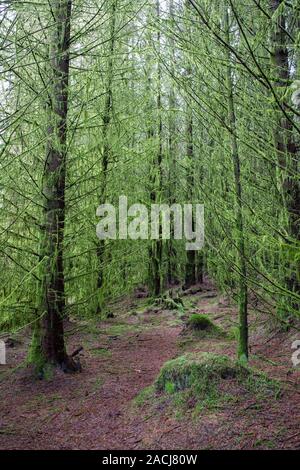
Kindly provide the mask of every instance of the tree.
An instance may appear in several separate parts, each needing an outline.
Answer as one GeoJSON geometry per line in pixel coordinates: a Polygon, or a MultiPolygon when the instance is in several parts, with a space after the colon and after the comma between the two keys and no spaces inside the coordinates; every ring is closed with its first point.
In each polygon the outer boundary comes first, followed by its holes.
{"type": "Polygon", "coordinates": [[[178,283],[183,287],[202,280],[204,272],[222,294],[227,295],[238,305],[240,330],[239,358],[247,358],[247,310],[268,316],[284,327],[291,327],[299,314],[299,107],[295,99],[299,77],[299,1],[272,1],[243,3],[236,0],[220,2],[189,0],[162,2],[154,0],[145,5],[142,1],[111,0],[100,4],[91,0],[81,0],[72,4],[72,35],[70,31],[71,5],[68,1],[32,2],[0,2],[1,15],[0,32],[2,48],[0,75],[1,92],[0,109],[1,128],[0,137],[0,281],[3,287],[0,296],[0,329],[11,330],[36,325],[31,357],[34,362],[64,364],[68,360],[64,338],[63,318],[87,319],[106,312],[109,303],[132,292],[138,286],[147,285],[153,296],[162,296],[166,288],[178,283]],[[118,239],[99,241],[96,235],[97,207],[106,201],[118,206],[119,195],[128,195],[128,205],[139,202],[147,204],[205,203],[205,249],[198,252],[185,252],[185,240],[173,240],[175,219],[171,216],[171,240],[162,240],[163,223],[160,218],[158,239],[118,239]]]}
{"type": "MultiPolygon", "coordinates": [[[[156,98],[157,120],[157,148],[154,157],[152,167],[152,189],[150,195],[151,204],[159,204],[162,199],[162,172],[163,150],[163,134],[162,111],[162,75],[160,59],[161,37],[160,29],[157,33],[158,59],[157,64],[157,85],[156,98]]],[[[154,296],[158,297],[162,293],[164,280],[163,275],[163,252],[162,229],[161,221],[160,220],[158,231],[158,239],[152,241],[149,253],[150,263],[150,287],[154,296]]],[[[156,16],[159,22],[160,18],[160,4],[159,0],[156,0],[156,16]]]]}
{"type": "MultiPolygon", "coordinates": [[[[112,117],[113,95],[114,60],[116,36],[116,24],[117,4],[117,0],[112,0],[109,13],[110,13],[110,23],[108,57],[108,63],[105,90],[105,98],[103,114],[102,140],[101,144],[102,148],[101,157],[101,178],[99,203],[104,204],[106,200],[107,175],[111,150],[108,132],[112,117]]],[[[96,312],[101,313],[103,309],[103,276],[105,257],[105,240],[98,240],[97,247],[97,254],[99,266],[98,268],[97,285],[97,307],[96,312]]]]}
{"type": "Polygon", "coordinates": [[[70,29],[72,4],[70,0],[57,0],[53,3],[51,12],[53,16],[54,24],[52,37],[49,46],[49,71],[51,78],[48,90],[49,100],[46,105],[47,115],[47,140],[43,178],[43,191],[44,217],[42,228],[40,250],[40,257],[42,264],[40,273],[41,283],[39,287],[38,312],[39,319],[36,328],[31,353],[31,361],[38,365],[49,363],[62,365],[72,370],[76,369],[75,364],[67,356],[64,340],[63,320],[65,311],[65,290],[63,258],[64,242],[65,210],[65,183],[67,160],[67,124],[70,51],[70,29]]]}
{"type": "MultiPolygon", "coordinates": [[[[230,127],[231,153],[235,185],[235,192],[236,206],[235,213],[237,236],[237,240],[236,244],[237,248],[238,266],[239,270],[238,275],[238,282],[239,290],[238,294],[239,316],[239,336],[238,355],[239,359],[243,361],[248,359],[248,317],[247,313],[248,303],[247,273],[244,231],[243,212],[243,200],[241,178],[239,150],[238,146],[235,107],[233,93],[233,83],[230,52],[227,47],[227,76],[226,84],[227,88],[228,112],[228,119],[230,127]]],[[[230,34],[229,11],[225,4],[224,25],[227,45],[231,44],[230,34]]]]}

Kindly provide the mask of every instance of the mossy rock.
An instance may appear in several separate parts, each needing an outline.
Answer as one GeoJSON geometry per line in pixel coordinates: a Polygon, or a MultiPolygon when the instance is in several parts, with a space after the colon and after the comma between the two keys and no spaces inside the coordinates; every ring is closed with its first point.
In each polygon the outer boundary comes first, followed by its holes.
{"type": "Polygon", "coordinates": [[[191,315],[187,321],[186,326],[183,332],[185,334],[191,333],[199,337],[210,336],[216,336],[218,337],[225,336],[225,332],[218,326],[213,323],[210,319],[208,315],[195,313],[191,315]]]}

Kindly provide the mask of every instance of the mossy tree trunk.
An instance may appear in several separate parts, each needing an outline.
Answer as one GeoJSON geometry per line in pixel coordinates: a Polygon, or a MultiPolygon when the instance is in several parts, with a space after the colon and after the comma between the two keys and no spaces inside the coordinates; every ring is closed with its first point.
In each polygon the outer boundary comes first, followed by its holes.
{"type": "MultiPolygon", "coordinates": [[[[300,243],[300,185],[298,176],[299,168],[299,150],[296,144],[296,140],[293,135],[293,115],[289,112],[286,100],[284,96],[290,83],[290,63],[288,45],[288,27],[285,15],[285,6],[283,0],[270,0],[270,6],[271,14],[276,15],[272,29],[272,33],[271,37],[272,47],[271,57],[273,66],[275,90],[281,104],[280,109],[276,103],[277,115],[277,127],[275,131],[275,145],[277,152],[279,165],[281,173],[281,184],[283,197],[285,208],[288,214],[288,232],[293,242],[300,243]]],[[[300,264],[297,260],[295,265],[290,265],[290,274],[286,282],[288,289],[300,295],[300,264]]],[[[293,304],[293,308],[298,309],[298,305],[293,304]]]]}
{"type": "MultiPolygon", "coordinates": [[[[187,191],[188,203],[192,203],[193,201],[194,188],[195,184],[194,171],[195,166],[194,163],[194,157],[193,134],[193,118],[191,109],[188,106],[187,113],[188,117],[187,118],[186,133],[187,149],[186,151],[188,160],[187,177],[187,191]]],[[[187,288],[196,283],[196,262],[197,252],[194,250],[188,250],[187,253],[187,257],[185,277],[185,287],[187,288]]],[[[194,232],[195,226],[194,216],[192,219],[192,228],[194,232]]],[[[188,75],[191,75],[191,70],[189,67],[188,71],[188,75]]]]}
{"type": "MultiPolygon", "coordinates": [[[[117,0],[111,0],[111,13],[110,32],[108,56],[108,62],[107,79],[105,89],[105,99],[103,115],[102,139],[101,168],[101,178],[99,203],[103,205],[106,201],[107,185],[107,174],[111,149],[111,145],[109,139],[109,130],[112,114],[114,63],[114,59],[116,36],[116,24],[117,0]]],[[[97,302],[96,313],[102,313],[104,306],[104,294],[103,290],[104,278],[105,250],[105,240],[98,240],[96,252],[98,261],[97,290],[97,294],[96,298],[97,302]]]]}
{"type": "MultiPolygon", "coordinates": [[[[157,120],[158,124],[157,131],[157,151],[154,158],[152,172],[153,170],[152,189],[150,195],[150,200],[151,204],[159,204],[162,196],[162,171],[163,149],[163,134],[162,111],[162,102],[161,77],[162,73],[160,59],[158,59],[157,68],[157,96],[156,100],[157,112],[157,120]]],[[[159,225],[159,238],[156,240],[152,240],[149,251],[150,265],[150,286],[152,294],[156,297],[160,296],[163,290],[163,285],[164,281],[163,276],[163,252],[162,229],[161,219],[159,225]]],[[[158,55],[160,55],[161,34],[159,29],[157,33],[158,55]]],[[[160,19],[160,4],[159,0],[156,0],[156,14],[159,21],[160,19]]]]}
{"type": "MultiPolygon", "coordinates": [[[[239,359],[244,361],[248,359],[248,299],[247,272],[245,252],[245,242],[244,231],[243,210],[241,177],[240,164],[240,159],[237,136],[236,116],[235,112],[234,93],[234,87],[233,82],[230,50],[226,47],[227,60],[226,73],[228,118],[230,129],[231,153],[235,186],[234,188],[235,194],[235,217],[237,233],[237,238],[236,243],[237,247],[238,269],[238,295],[239,317],[239,336],[238,355],[239,359]]],[[[227,5],[224,5],[224,25],[227,45],[231,43],[230,33],[229,12],[227,5]]]]}
{"type": "MultiPolygon", "coordinates": [[[[168,202],[171,207],[176,201],[177,182],[176,171],[176,152],[177,148],[176,139],[176,116],[175,112],[176,102],[176,98],[173,81],[171,81],[169,95],[169,140],[168,144],[169,150],[169,160],[168,164],[169,170],[168,193],[168,202]]],[[[170,239],[168,242],[168,260],[167,277],[169,285],[175,284],[179,281],[178,277],[177,260],[177,252],[174,240],[174,218],[171,213],[170,222],[170,239]]],[[[169,44],[171,52],[170,72],[172,77],[175,75],[175,44],[174,39],[172,36],[169,40],[169,44]]],[[[174,22],[174,1],[170,0],[169,9],[170,20],[174,22]]]]}
{"type": "MultiPolygon", "coordinates": [[[[194,130],[193,113],[189,98],[188,97],[186,113],[187,114],[186,125],[186,144],[187,166],[187,203],[194,203],[196,191],[195,184],[196,160],[194,146],[194,130]]],[[[202,270],[203,266],[201,262],[199,262],[202,258],[202,254],[194,250],[189,250],[187,253],[187,257],[185,271],[185,287],[187,288],[194,284],[198,281],[202,282],[203,278],[203,274],[202,270]]],[[[193,41],[192,20],[192,15],[190,14],[191,6],[189,1],[185,2],[187,21],[187,34],[191,42],[193,41]]],[[[193,72],[191,63],[188,61],[186,69],[186,75],[188,80],[193,79],[193,72]]],[[[193,215],[192,222],[192,229],[195,230],[195,220],[193,215]]]]}
{"type": "Polygon", "coordinates": [[[63,318],[65,307],[64,274],[63,259],[65,212],[65,187],[67,144],[67,124],[69,67],[70,27],[72,0],[54,0],[51,11],[54,23],[53,33],[49,47],[49,72],[51,79],[48,91],[49,97],[47,105],[47,143],[43,177],[44,217],[40,249],[40,257],[42,261],[40,295],[38,310],[41,318],[36,326],[30,357],[32,362],[39,366],[46,363],[63,365],[67,360],[64,338],[63,318]]]}

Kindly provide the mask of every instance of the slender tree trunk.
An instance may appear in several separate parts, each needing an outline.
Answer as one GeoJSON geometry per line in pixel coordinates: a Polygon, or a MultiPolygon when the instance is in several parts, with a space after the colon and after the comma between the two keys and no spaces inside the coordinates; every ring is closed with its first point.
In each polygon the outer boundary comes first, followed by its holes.
{"type": "Polygon", "coordinates": [[[203,251],[199,251],[197,252],[196,263],[196,281],[200,283],[203,283],[204,277],[204,256],[203,251]]]}
{"type": "MultiPolygon", "coordinates": [[[[187,114],[188,114],[186,131],[187,149],[188,164],[187,185],[188,191],[187,195],[189,204],[193,202],[193,198],[195,182],[194,174],[195,170],[194,154],[193,135],[193,118],[191,110],[188,107],[187,114]]],[[[185,287],[187,288],[196,283],[196,263],[197,251],[191,250],[187,252],[186,272],[185,277],[185,287]]],[[[193,225],[193,231],[194,229],[194,217],[192,221],[193,225]]],[[[189,68],[188,74],[191,75],[191,71],[189,68]]]]}
{"type": "MultiPolygon", "coordinates": [[[[239,291],[238,295],[239,311],[239,336],[238,355],[239,359],[244,361],[248,359],[248,300],[247,277],[247,273],[245,255],[245,245],[243,221],[242,189],[240,171],[240,159],[238,147],[235,109],[233,89],[234,91],[233,83],[231,61],[230,51],[226,47],[227,59],[227,65],[226,70],[227,84],[228,118],[231,130],[230,139],[231,137],[231,151],[235,185],[235,195],[236,203],[235,214],[237,234],[237,251],[239,271],[238,276],[238,287],[239,291]]],[[[224,24],[227,44],[230,44],[230,35],[229,14],[228,7],[225,5],[224,24]]]]}
{"type": "MultiPolygon", "coordinates": [[[[187,174],[187,195],[188,203],[195,203],[195,171],[196,167],[195,163],[194,144],[194,127],[192,110],[188,102],[187,107],[186,136],[186,151],[188,163],[187,174]]],[[[185,272],[185,287],[187,288],[196,283],[197,280],[202,281],[202,270],[198,273],[198,269],[202,269],[201,263],[198,264],[199,258],[201,261],[201,254],[194,250],[187,251],[187,256],[185,272]]],[[[190,2],[186,0],[186,10],[188,22],[187,31],[190,41],[192,41],[192,28],[189,23],[191,19],[190,11],[191,7],[190,2]]],[[[189,62],[186,69],[186,74],[188,79],[192,79],[192,67],[189,62]]],[[[192,223],[194,232],[195,226],[195,221],[193,216],[192,223]]]]}
{"type": "MultiPolygon", "coordinates": [[[[99,200],[99,204],[104,204],[106,199],[107,187],[107,173],[111,146],[109,140],[108,134],[111,121],[112,113],[113,84],[114,64],[113,60],[115,49],[115,36],[116,22],[117,0],[112,0],[111,9],[110,39],[109,46],[109,55],[106,87],[105,94],[105,101],[103,115],[103,125],[102,138],[103,148],[101,158],[101,186],[99,200]]],[[[97,304],[96,313],[102,313],[104,301],[103,296],[104,270],[105,256],[105,240],[98,240],[97,243],[98,273],[97,280],[97,304]]]]}
{"type": "MultiPolygon", "coordinates": [[[[162,120],[162,105],[161,82],[161,66],[160,59],[158,59],[157,70],[157,112],[158,126],[157,130],[158,146],[154,161],[153,170],[154,175],[153,186],[150,196],[151,204],[159,204],[161,199],[162,187],[162,176],[163,140],[162,131],[163,133],[162,120]]],[[[163,252],[162,231],[161,223],[159,223],[159,240],[152,240],[149,252],[150,258],[150,275],[151,277],[150,282],[152,293],[156,297],[161,295],[163,288],[163,281],[162,262],[163,252]]],[[[156,0],[156,14],[158,19],[160,19],[160,1],[156,0]]],[[[160,54],[160,47],[161,37],[159,29],[157,35],[157,40],[159,52],[160,54]]]]}
{"type": "MultiPolygon", "coordinates": [[[[176,99],[173,81],[170,82],[169,100],[169,165],[168,198],[170,207],[176,202],[176,147],[176,118],[175,113],[176,99]]],[[[176,284],[178,281],[176,257],[177,259],[177,252],[174,240],[174,218],[171,213],[170,228],[170,239],[168,242],[168,268],[167,277],[169,285],[176,284]]],[[[170,38],[171,59],[170,68],[172,78],[175,74],[175,49],[174,38],[170,38]]],[[[174,4],[173,0],[170,0],[169,13],[172,22],[174,19],[174,4]]]]}
{"type": "MultiPolygon", "coordinates": [[[[68,363],[64,340],[63,318],[65,306],[63,255],[65,212],[65,183],[67,150],[66,146],[67,136],[68,91],[69,73],[69,50],[70,36],[71,0],[56,0],[51,3],[54,22],[54,31],[50,45],[50,75],[52,79],[49,88],[47,144],[43,177],[44,219],[40,257],[42,261],[42,270],[40,274],[42,282],[41,289],[41,300],[38,310],[41,317],[34,334],[31,352],[31,359],[36,365],[41,366],[45,363],[50,363],[62,365],[68,363]]],[[[71,361],[68,366],[72,366],[71,361]]]]}

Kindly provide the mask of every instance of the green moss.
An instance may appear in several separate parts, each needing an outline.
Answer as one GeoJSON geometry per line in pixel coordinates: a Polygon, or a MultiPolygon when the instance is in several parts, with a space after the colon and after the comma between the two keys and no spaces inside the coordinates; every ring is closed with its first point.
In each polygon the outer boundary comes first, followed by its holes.
{"type": "Polygon", "coordinates": [[[37,374],[41,374],[42,373],[44,368],[45,368],[46,361],[42,350],[40,333],[38,328],[37,326],[34,330],[27,358],[27,363],[33,365],[37,374]]]}
{"type": "Polygon", "coordinates": [[[48,362],[47,361],[43,352],[41,344],[41,339],[40,330],[37,325],[34,330],[31,342],[28,353],[27,360],[27,364],[33,365],[34,369],[34,373],[37,378],[41,379],[50,380],[53,378],[54,370],[54,365],[48,362]]]}
{"type": "Polygon", "coordinates": [[[259,439],[255,441],[254,446],[255,449],[259,448],[260,449],[274,449],[276,446],[275,442],[270,439],[259,439]]]}
{"type": "Polygon", "coordinates": [[[191,353],[179,357],[165,363],[161,370],[159,375],[155,382],[155,386],[158,391],[163,391],[167,382],[173,382],[175,391],[180,391],[192,387],[199,392],[204,392],[214,387],[215,383],[223,379],[236,377],[238,375],[247,374],[247,371],[242,369],[240,365],[237,364],[228,357],[209,353],[201,353],[196,355],[191,353]]]}
{"type": "Polygon", "coordinates": [[[172,394],[176,391],[176,387],[174,383],[171,381],[167,381],[165,384],[165,391],[170,394],[172,394]]]}
{"type": "Polygon", "coordinates": [[[135,405],[140,406],[144,405],[147,401],[152,400],[152,399],[154,395],[154,387],[152,386],[151,386],[144,388],[133,400],[135,405]]]}
{"type": "Polygon", "coordinates": [[[198,400],[193,413],[195,415],[197,415],[206,409],[210,410],[213,410],[222,406],[229,403],[233,403],[237,400],[235,396],[231,394],[223,394],[221,395],[215,392],[216,393],[211,393],[208,397],[203,399],[199,401],[198,400]]]}
{"type": "Polygon", "coordinates": [[[111,326],[105,330],[105,334],[111,335],[115,335],[117,336],[125,334],[130,331],[134,331],[138,329],[138,326],[134,324],[132,324],[134,325],[118,323],[120,324],[115,324],[111,326]]]}
{"type": "Polygon", "coordinates": [[[105,348],[100,348],[102,347],[93,349],[90,351],[92,355],[101,356],[105,356],[110,357],[112,355],[111,351],[105,348]]]}
{"type": "Polygon", "coordinates": [[[202,314],[192,314],[188,320],[187,325],[186,332],[190,332],[199,337],[211,336],[215,336],[219,337],[221,336],[225,336],[225,332],[218,326],[213,323],[210,319],[208,315],[202,314]]]}
{"type": "Polygon", "coordinates": [[[183,350],[188,348],[189,347],[195,342],[195,338],[189,337],[184,337],[184,339],[178,339],[177,342],[178,347],[183,350]]]}
{"type": "MultiPolygon", "coordinates": [[[[136,308],[135,309],[136,313],[138,314],[142,314],[146,312],[149,308],[150,305],[152,305],[153,299],[145,298],[147,299],[140,299],[136,308]]],[[[131,314],[133,313],[131,312],[130,312],[131,314]]]]}
{"type": "Polygon", "coordinates": [[[195,398],[197,404],[201,407],[206,404],[215,406],[216,404],[228,399],[233,400],[238,392],[237,385],[242,386],[249,392],[255,394],[258,400],[270,396],[277,397],[280,389],[278,382],[271,380],[268,376],[224,355],[219,355],[203,352],[205,353],[189,353],[167,362],[163,366],[155,382],[155,389],[159,392],[184,393],[188,392],[188,396],[195,398]],[[222,391],[222,384],[228,380],[233,381],[232,388],[233,395],[229,388],[229,393],[224,394],[224,388],[222,391]]]}
{"type": "Polygon", "coordinates": [[[167,294],[164,294],[160,297],[154,299],[153,302],[153,306],[161,308],[163,310],[177,310],[183,312],[184,312],[184,305],[183,301],[179,296],[171,297],[169,293],[165,293],[167,294]]]}
{"type": "Polygon", "coordinates": [[[147,405],[151,413],[158,410],[163,410],[167,413],[171,413],[176,419],[180,419],[190,413],[191,418],[195,417],[205,410],[214,410],[227,406],[229,402],[233,404],[245,399],[245,394],[253,394],[258,405],[267,398],[276,398],[280,389],[279,384],[272,380],[264,374],[240,363],[227,356],[204,352],[200,353],[193,352],[185,354],[164,364],[154,384],[140,392],[134,400],[135,405],[147,405]]]}
{"type": "Polygon", "coordinates": [[[213,324],[207,315],[203,314],[192,314],[189,319],[188,322],[188,323],[192,328],[204,330],[203,329],[211,328],[213,325],[213,324]]]}
{"type": "Polygon", "coordinates": [[[238,342],[239,338],[239,328],[236,326],[232,326],[229,331],[228,334],[228,338],[232,340],[234,340],[238,342]]]}
{"type": "Polygon", "coordinates": [[[265,373],[261,371],[256,370],[247,366],[247,368],[250,372],[248,376],[245,384],[247,389],[251,392],[256,396],[257,400],[262,400],[268,397],[273,397],[277,399],[281,394],[281,388],[280,383],[276,380],[272,379],[265,373]]]}

